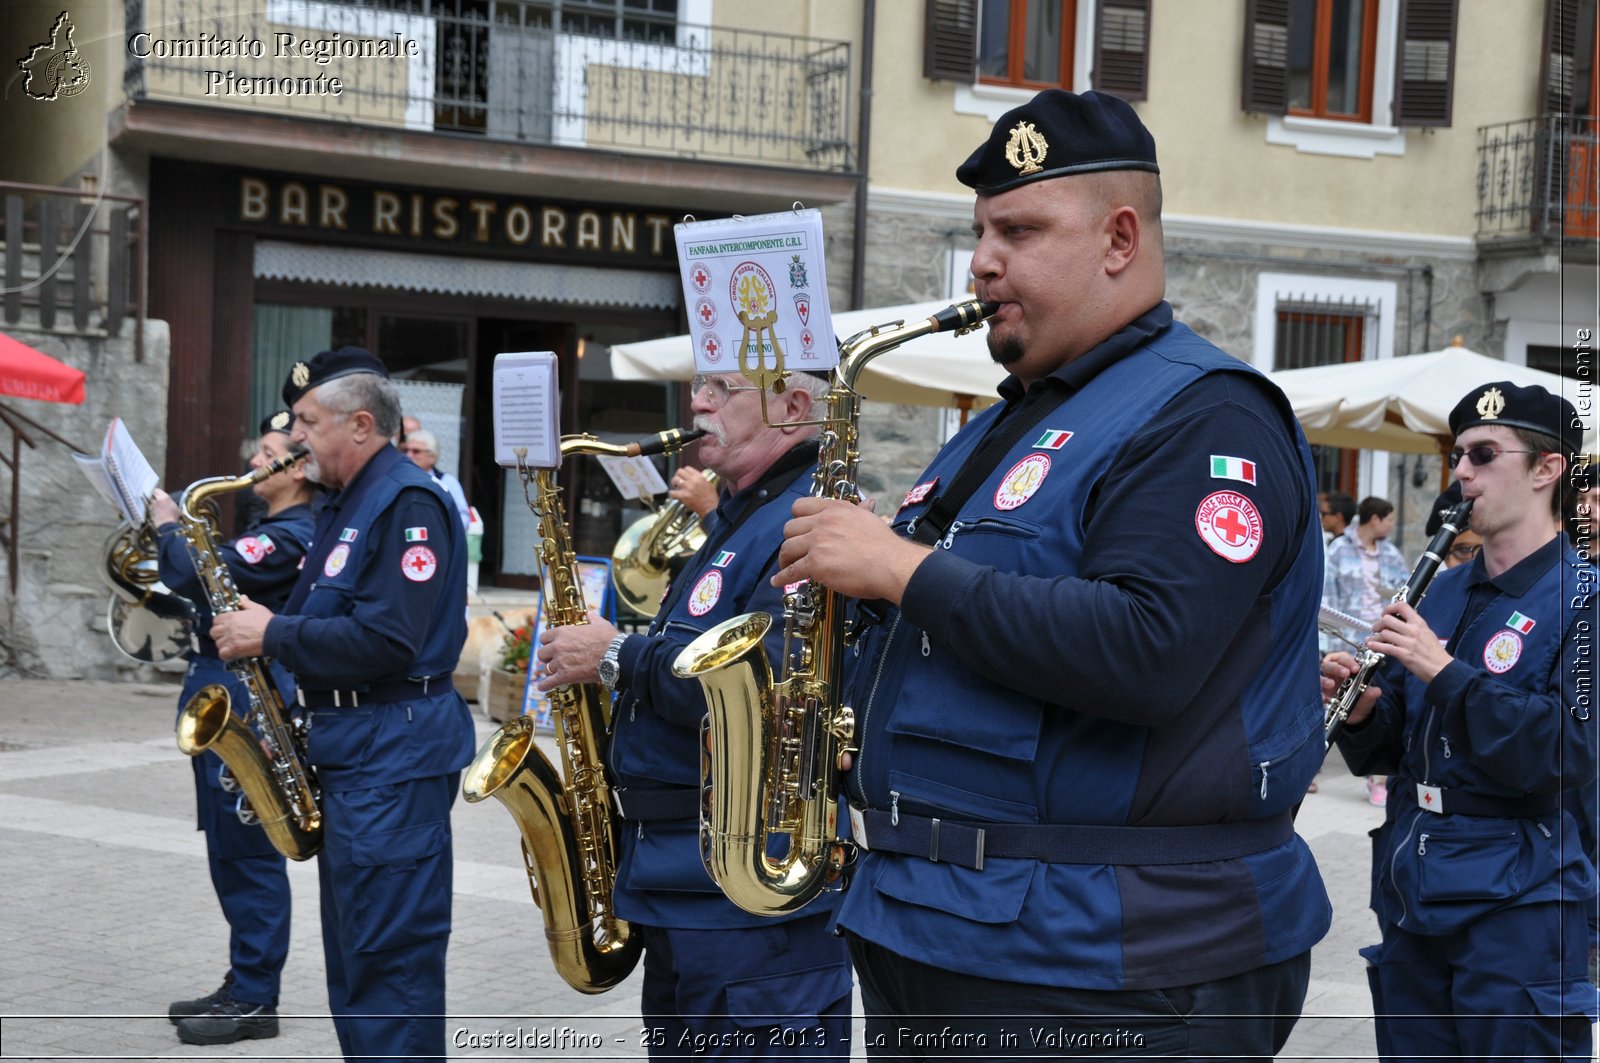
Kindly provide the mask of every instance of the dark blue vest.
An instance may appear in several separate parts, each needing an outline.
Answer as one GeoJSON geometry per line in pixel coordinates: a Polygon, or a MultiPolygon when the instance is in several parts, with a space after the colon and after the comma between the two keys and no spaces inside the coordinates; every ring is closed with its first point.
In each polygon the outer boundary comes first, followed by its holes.
{"type": "MultiPolygon", "coordinates": [[[[895,952],[936,965],[1005,980],[1102,989],[1166,986],[1234,973],[1303,953],[1326,931],[1328,912],[1320,880],[1304,841],[1296,839],[1240,860],[1153,868],[990,859],[981,871],[894,854],[868,853],[841,906],[838,922],[895,952]]],[[[1147,751],[1160,732],[1072,711],[1072,690],[1050,704],[1001,686],[951,660],[896,612],[866,633],[852,675],[852,704],[864,737],[851,792],[874,808],[988,822],[1128,825],[1132,820],[1147,751]]],[[[1209,372],[1255,372],[1178,324],[1105,369],[1020,440],[964,505],[938,546],[986,567],[1044,577],[1077,575],[1085,538],[1084,516],[1092,491],[1127,443],[1171,398],[1209,372]],[[1058,426],[1072,430],[1071,440],[1053,450],[1045,433],[1058,426]]],[[[1228,736],[1230,758],[1187,761],[1160,785],[1166,794],[1182,794],[1180,820],[1139,817],[1138,826],[1234,822],[1278,814],[1299,802],[1324,755],[1313,622],[1321,587],[1321,542],[1314,522],[1307,520],[1286,575],[1251,620],[1252,629],[1171,728],[1180,734],[1204,731],[1228,736]]],[[[961,431],[922,476],[929,497],[901,508],[896,525],[908,536],[937,493],[946,488],[999,412],[996,407],[961,431]]],[[[1304,482],[1284,488],[1309,496],[1310,451],[1298,442],[1304,482]]],[[[1132,648],[1106,668],[1155,667],[1132,648]]],[[[1287,402],[1279,399],[1285,431],[1298,437],[1287,402]]]]}

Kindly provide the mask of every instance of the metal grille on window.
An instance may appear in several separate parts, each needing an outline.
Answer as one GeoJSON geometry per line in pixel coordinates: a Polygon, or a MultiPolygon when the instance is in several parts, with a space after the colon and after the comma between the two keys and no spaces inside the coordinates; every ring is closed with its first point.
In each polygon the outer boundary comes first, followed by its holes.
{"type": "Polygon", "coordinates": [[[1365,321],[1377,315],[1376,305],[1364,300],[1332,300],[1303,297],[1293,300],[1280,298],[1278,303],[1274,369],[1292,369],[1362,360],[1365,321]]]}

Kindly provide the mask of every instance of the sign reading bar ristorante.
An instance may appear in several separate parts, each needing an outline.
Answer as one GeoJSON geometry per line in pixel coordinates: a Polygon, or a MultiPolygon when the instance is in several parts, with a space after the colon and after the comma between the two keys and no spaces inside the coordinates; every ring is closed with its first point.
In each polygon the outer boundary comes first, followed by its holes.
{"type": "Polygon", "coordinates": [[[430,248],[479,249],[528,258],[615,262],[670,259],[675,255],[671,215],[662,212],[523,197],[359,184],[345,181],[269,174],[239,174],[228,180],[236,197],[233,218],[249,227],[314,236],[328,241],[430,248]]]}

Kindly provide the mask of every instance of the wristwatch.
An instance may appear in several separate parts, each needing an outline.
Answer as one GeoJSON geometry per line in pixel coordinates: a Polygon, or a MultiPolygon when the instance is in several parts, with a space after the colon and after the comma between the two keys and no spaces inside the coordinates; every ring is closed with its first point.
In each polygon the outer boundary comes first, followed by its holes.
{"type": "Polygon", "coordinates": [[[613,692],[620,677],[620,663],[619,658],[621,647],[629,636],[625,633],[616,636],[608,646],[598,666],[598,674],[600,682],[609,692],[613,692]]]}

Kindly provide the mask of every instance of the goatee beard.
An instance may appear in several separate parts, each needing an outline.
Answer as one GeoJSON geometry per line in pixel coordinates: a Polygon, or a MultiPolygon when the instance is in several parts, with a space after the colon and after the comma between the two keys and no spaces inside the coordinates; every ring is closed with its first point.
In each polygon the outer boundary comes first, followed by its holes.
{"type": "Polygon", "coordinates": [[[1023,357],[1025,353],[1022,342],[1014,337],[998,337],[991,331],[987,339],[992,360],[996,363],[1003,366],[1009,366],[1023,357]]]}

